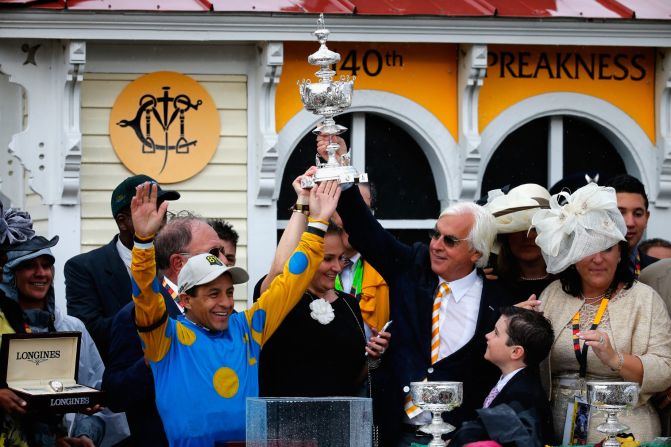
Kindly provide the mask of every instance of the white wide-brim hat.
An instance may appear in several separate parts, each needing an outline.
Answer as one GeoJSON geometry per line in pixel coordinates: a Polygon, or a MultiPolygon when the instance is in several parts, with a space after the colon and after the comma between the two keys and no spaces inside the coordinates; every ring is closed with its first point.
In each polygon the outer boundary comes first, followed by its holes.
{"type": "Polygon", "coordinates": [[[555,275],[584,258],[610,248],[621,241],[625,241],[626,225],[617,205],[616,191],[612,188],[599,186],[593,182],[580,188],[570,195],[566,192],[561,192],[551,197],[549,209],[538,210],[531,221],[537,232],[536,244],[541,248],[546,264],[546,271],[555,275]],[[562,196],[567,202],[563,205],[559,205],[559,200],[562,196]]]}
{"type": "MultiPolygon", "coordinates": [[[[500,189],[489,191],[488,196],[488,203],[484,206],[486,210],[492,214],[495,218],[497,234],[509,234],[523,231],[527,231],[531,228],[533,215],[540,209],[549,207],[550,194],[545,188],[539,185],[531,183],[518,186],[510,190],[507,194],[503,193],[500,189]]],[[[497,241],[492,248],[493,253],[498,253],[500,248],[497,241]]]]}

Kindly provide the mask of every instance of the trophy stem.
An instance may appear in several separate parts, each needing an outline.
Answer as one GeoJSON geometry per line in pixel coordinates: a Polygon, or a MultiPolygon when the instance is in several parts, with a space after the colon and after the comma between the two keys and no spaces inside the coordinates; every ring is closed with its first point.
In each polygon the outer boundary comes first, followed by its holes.
{"type": "Polygon", "coordinates": [[[421,427],[420,431],[431,435],[434,437],[428,445],[431,447],[444,447],[448,444],[444,441],[443,442],[441,435],[443,434],[452,432],[455,428],[455,427],[443,421],[442,416],[442,411],[432,411],[432,419],[431,423],[421,427]]]}
{"type": "Polygon", "coordinates": [[[607,434],[607,439],[603,442],[603,447],[619,447],[620,444],[616,437],[616,434],[628,430],[628,426],[620,422],[617,417],[619,410],[608,409],[607,411],[607,415],[605,423],[601,424],[597,427],[597,430],[603,433],[607,434]]]}

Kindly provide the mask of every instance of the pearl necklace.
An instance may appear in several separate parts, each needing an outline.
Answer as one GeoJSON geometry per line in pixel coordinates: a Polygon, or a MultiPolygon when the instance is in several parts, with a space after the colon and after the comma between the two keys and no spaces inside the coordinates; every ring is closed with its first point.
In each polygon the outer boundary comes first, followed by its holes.
{"type": "Polygon", "coordinates": [[[591,297],[586,297],[583,293],[579,294],[586,304],[595,304],[595,303],[600,301],[606,296],[607,292],[607,291],[597,296],[591,297]]]}
{"type": "Polygon", "coordinates": [[[543,280],[548,278],[550,274],[548,273],[545,274],[545,275],[537,277],[532,277],[520,276],[520,279],[524,281],[532,281],[543,280]]]}

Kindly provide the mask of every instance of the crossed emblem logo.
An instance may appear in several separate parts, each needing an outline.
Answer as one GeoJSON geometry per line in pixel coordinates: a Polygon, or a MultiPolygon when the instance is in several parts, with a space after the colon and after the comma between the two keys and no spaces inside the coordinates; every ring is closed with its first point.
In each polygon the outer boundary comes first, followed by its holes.
{"type": "Polygon", "coordinates": [[[206,166],[216,151],[219,142],[220,126],[220,115],[213,100],[203,86],[193,79],[180,73],[168,72],[156,72],[141,77],[127,85],[116,100],[110,116],[109,130],[113,148],[124,165],[132,172],[148,174],[161,183],[173,183],[190,178],[206,166]]]}
{"type": "Polygon", "coordinates": [[[167,163],[169,151],[173,150],[177,153],[189,154],[190,147],[197,145],[197,140],[187,140],[185,133],[185,114],[191,109],[197,110],[203,101],[198,99],[195,105],[187,95],[180,94],[175,97],[170,96],[170,86],[164,86],[163,95],[159,97],[149,94],[144,95],[140,100],[140,104],[133,120],[122,120],[116,124],[122,127],[131,127],[141,144],[142,153],[153,153],[158,150],[164,152],[164,159],[159,173],[163,172],[167,163]],[[179,135],[176,141],[171,144],[169,130],[179,115],[179,135]],[[160,126],[158,135],[152,136],[152,125],[155,121],[160,126]]]}

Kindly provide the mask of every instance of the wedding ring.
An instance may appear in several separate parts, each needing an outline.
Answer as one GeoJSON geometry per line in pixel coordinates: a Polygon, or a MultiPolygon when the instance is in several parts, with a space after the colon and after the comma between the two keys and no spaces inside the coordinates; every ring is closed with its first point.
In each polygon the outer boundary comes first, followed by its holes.
{"type": "Polygon", "coordinates": [[[384,354],[385,350],[384,348],[380,350],[380,353],[381,355],[384,354]]]}
{"type": "Polygon", "coordinates": [[[602,334],[599,339],[599,344],[604,344],[605,342],[604,336],[602,334]]]}
{"type": "Polygon", "coordinates": [[[52,380],[48,382],[48,384],[53,391],[58,393],[63,391],[64,390],[64,386],[62,382],[57,380],[52,380]]]}

